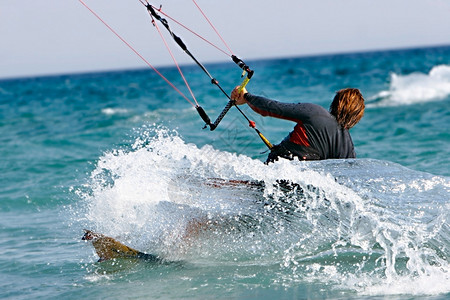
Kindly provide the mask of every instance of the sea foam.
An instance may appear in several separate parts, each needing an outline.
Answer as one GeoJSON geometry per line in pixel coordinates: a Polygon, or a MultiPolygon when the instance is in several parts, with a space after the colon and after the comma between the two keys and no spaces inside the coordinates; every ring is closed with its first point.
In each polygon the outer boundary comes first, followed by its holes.
{"type": "Polygon", "coordinates": [[[439,65],[432,68],[428,74],[417,72],[405,75],[393,73],[391,74],[389,90],[380,92],[369,100],[369,106],[394,106],[407,105],[432,101],[443,100],[448,100],[450,93],[450,65],[439,65]]]}

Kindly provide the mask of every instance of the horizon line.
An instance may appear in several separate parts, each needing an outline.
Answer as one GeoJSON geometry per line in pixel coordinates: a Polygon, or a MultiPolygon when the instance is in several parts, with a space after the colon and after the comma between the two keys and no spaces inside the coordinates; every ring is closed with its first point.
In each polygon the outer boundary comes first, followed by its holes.
{"type": "MultiPolygon", "coordinates": [[[[279,56],[252,58],[246,59],[246,61],[251,61],[256,62],[256,61],[279,60],[292,59],[309,58],[333,56],[342,56],[356,54],[365,54],[385,52],[410,51],[427,49],[450,48],[450,44],[442,44],[439,45],[408,46],[395,48],[386,48],[348,51],[330,52],[314,53],[308,54],[279,56]]],[[[8,81],[32,79],[57,77],[72,76],[80,76],[92,74],[113,73],[132,71],[140,71],[149,70],[149,68],[144,66],[140,67],[133,67],[131,66],[128,68],[86,70],[48,73],[36,74],[20,75],[9,77],[4,77],[0,76],[0,81],[8,81]]],[[[209,66],[227,63],[229,61],[223,60],[215,61],[204,62],[204,64],[209,66]]],[[[176,67],[169,64],[165,64],[156,67],[159,69],[170,69],[176,67]]],[[[185,63],[179,65],[183,67],[195,67],[196,63],[185,63]]]]}

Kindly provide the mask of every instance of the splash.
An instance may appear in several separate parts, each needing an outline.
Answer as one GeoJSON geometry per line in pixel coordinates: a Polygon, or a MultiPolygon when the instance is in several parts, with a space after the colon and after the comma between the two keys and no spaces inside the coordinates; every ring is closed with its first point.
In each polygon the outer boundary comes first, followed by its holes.
{"type": "Polygon", "coordinates": [[[130,149],[112,151],[103,155],[91,175],[88,191],[79,193],[86,207],[84,219],[85,226],[114,237],[141,251],[161,254],[169,259],[186,261],[203,266],[230,266],[238,264],[240,268],[229,268],[234,272],[254,266],[272,266],[263,274],[270,277],[271,284],[293,286],[299,282],[319,281],[338,289],[353,290],[361,294],[377,295],[392,294],[436,294],[449,292],[449,270],[450,240],[448,195],[450,190],[450,183],[447,178],[416,172],[391,163],[373,160],[334,160],[318,162],[292,162],[283,160],[267,166],[246,156],[220,151],[208,145],[200,148],[192,144],[186,144],[176,132],[161,128],[144,128],[130,149]]]}
{"type": "Polygon", "coordinates": [[[390,87],[388,91],[382,91],[369,100],[369,106],[394,106],[407,105],[447,99],[450,94],[450,65],[439,65],[432,68],[428,74],[420,73],[414,73],[406,75],[391,74],[390,87]]]}

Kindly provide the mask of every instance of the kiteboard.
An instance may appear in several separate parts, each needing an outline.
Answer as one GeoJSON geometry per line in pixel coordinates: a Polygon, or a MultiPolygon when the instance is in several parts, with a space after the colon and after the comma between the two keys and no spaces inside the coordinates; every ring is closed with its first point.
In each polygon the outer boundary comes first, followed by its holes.
{"type": "Polygon", "coordinates": [[[131,259],[141,259],[146,261],[155,262],[160,262],[163,260],[156,255],[144,253],[125,245],[118,241],[113,238],[85,229],[85,233],[81,240],[91,241],[97,254],[99,258],[98,262],[114,259],[120,258],[131,259]]]}

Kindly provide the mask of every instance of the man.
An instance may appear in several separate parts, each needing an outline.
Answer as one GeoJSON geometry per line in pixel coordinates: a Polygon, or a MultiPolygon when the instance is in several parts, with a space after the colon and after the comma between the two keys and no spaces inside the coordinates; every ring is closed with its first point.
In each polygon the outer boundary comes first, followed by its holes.
{"type": "Polygon", "coordinates": [[[358,89],[349,88],[338,91],[335,96],[330,108],[330,112],[318,105],[309,103],[283,103],[258,96],[250,94],[245,88],[239,91],[240,87],[236,87],[231,94],[231,99],[235,100],[237,105],[241,105],[247,103],[254,111],[263,116],[269,116],[296,122],[294,129],[280,144],[274,146],[271,150],[266,162],[267,163],[276,161],[280,157],[292,160],[297,157],[300,160],[314,160],[348,158],[355,158],[354,145],[350,136],[349,129],[359,122],[363,115],[365,106],[363,97],[358,89]]]}

